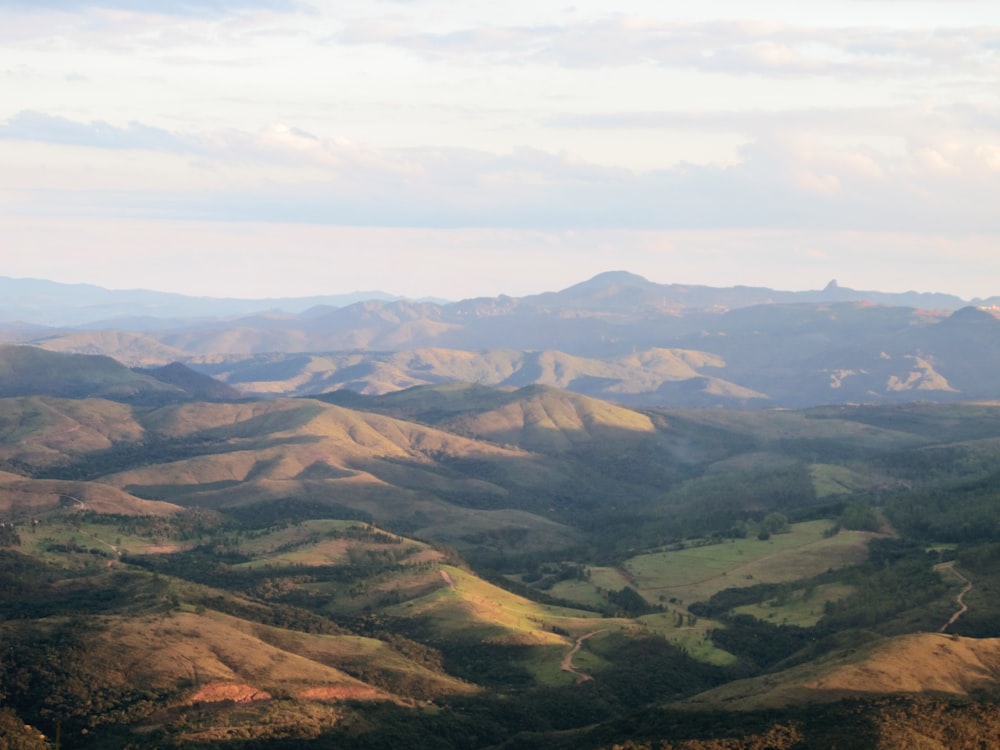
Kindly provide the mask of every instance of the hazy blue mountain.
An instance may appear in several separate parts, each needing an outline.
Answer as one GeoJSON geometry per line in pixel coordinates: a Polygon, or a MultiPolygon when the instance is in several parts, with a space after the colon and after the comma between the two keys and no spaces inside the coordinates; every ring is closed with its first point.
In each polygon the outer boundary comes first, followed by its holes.
{"type": "MultiPolygon", "coordinates": [[[[341,306],[303,303],[298,310],[263,310],[230,318],[140,320],[133,330],[114,329],[60,331],[9,326],[8,339],[62,352],[111,355],[128,366],[146,368],[180,361],[252,395],[311,395],[343,388],[376,395],[417,385],[459,381],[514,387],[542,384],[635,406],[798,406],[852,402],[877,403],[924,399],[940,401],[1000,398],[993,374],[1000,363],[1000,321],[988,305],[973,306],[949,294],[891,294],[850,290],[831,282],[821,290],[796,292],[747,287],[720,288],[658,284],[628,272],[614,270],[556,292],[517,298],[503,296],[444,303],[395,299],[368,299],[341,306]]],[[[201,300],[205,305],[246,303],[238,300],[201,300]]],[[[40,283],[43,294],[64,287],[40,283]]],[[[107,291],[86,287],[84,296],[107,291]]]]}
{"type": "MultiPolygon", "coordinates": [[[[240,317],[275,311],[298,315],[305,321],[325,322],[339,310],[359,303],[371,310],[370,303],[402,301],[400,297],[379,291],[363,291],[334,295],[253,299],[200,297],[145,290],[111,290],[88,284],[66,284],[44,280],[0,277],[0,323],[19,322],[36,325],[144,331],[174,329],[209,319],[240,317]]],[[[579,310],[622,313],[655,310],[663,313],[699,309],[733,309],[774,303],[867,301],[876,304],[952,311],[971,304],[994,304],[998,299],[969,301],[950,294],[937,293],[860,291],[842,287],[832,280],[822,291],[781,291],[767,288],[741,286],[721,288],[697,285],[659,284],[625,271],[611,271],[559,291],[517,298],[505,297],[469,299],[453,303],[437,300],[422,300],[415,304],[430,304],[442,308],[441,318],[483,317],[524,312],[579,310]]]]}
{"type": "Polygon", "coordinates": [[[111,290],[88,284],[66,284],[44,280],[0,277],[0,321],[20,321],[51,326],[93,326],[148,330],[163,327],[159,320],[185,320],[239,316],[270,310],[300,312],[318,305],[341,306],[369,299],[399,299],[387,293],[376,291],[296,298],[247,299],[200,297],[145,290],[111,290]]]}

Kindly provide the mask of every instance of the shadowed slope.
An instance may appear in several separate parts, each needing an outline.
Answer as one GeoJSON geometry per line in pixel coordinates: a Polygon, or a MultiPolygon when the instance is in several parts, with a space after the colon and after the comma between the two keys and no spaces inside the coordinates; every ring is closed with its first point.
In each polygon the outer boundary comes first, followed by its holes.
{"type": "Polygon", "coordinates": [[[120,401],[175,401],[184,399],[186,395],[182,389],[135,372],[107,356],[54,353],[32,346],[0,346],[0,397],[41,395],[71,398],[102,397],[120,401]]]}

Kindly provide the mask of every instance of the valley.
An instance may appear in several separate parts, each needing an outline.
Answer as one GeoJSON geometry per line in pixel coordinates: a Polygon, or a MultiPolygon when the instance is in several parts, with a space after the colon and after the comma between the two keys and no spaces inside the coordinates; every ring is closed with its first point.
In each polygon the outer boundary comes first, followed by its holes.
{"type": "MultiPolygon", "coordinates": [[[[597,353],[503,349],[219,355],[133,369],[107,355],[61,352],[56,344],[0,346],[0,674],[0,738],[19,747],[276,749],[292,747],[536,748],[893,748],[917,738],[961,749],[1000,734],[1000,611],[994,594],[1000,584],[1000,400],[967,398],[971,376],[945,372],[944,354],[908,360],[919,376],[873,369],[883,386],[866,400],[802,406],[852,378],[843,368],[819,390],[801,390],[803,369],[779,387],[766,368],[790,369],[744,330],[791,313],[773,306],[732,317],[726,348],[653,348],[622,353],[627,337],[597,353]],[[748,374],[730,379],[732,363],[744,355],[748,374]],[[675,400],[695,380],[699,396],[675,400]]],[[[919,332],[959,323],[969,312],[932,315],[889,308],[876,314],[919,332]]],[[[828,325],[870,326],[869,306],[828,309],[828,325]]],[[[810,334],[788,350],[818,374],[821,349],[810,334]]],[[[542,301],[563,316],[594,290],[586,286],[542,301]]],[[[994,317],[975,317],[976,343],[989,359],[994,317]]],[[[635,316],[624,292],[607,309],[635,316]]],[[[364,304],[365,315],[384,322],[382,302],[364,304]]],[[[804,327],[817,319],[800,306],[793,310],[804,327]]],[[[940,338],[952,350],[969,331],[940,338]]],[[[881,362],[911,357],[898,348],[881,362]]]]}

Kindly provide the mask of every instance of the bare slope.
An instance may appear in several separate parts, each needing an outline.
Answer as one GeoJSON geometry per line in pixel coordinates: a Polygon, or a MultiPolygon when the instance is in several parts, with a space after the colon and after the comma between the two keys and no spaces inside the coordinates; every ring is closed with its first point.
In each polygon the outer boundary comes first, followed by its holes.
{"type": "Polygon", "coordinates": [[[109,485],[91,482],[78,482],[38,479],[28,479],[14,475],[0,474],[0,513],[4,518],[33,519],[52,511],[67,510],[79,511],[88,510],[104,514],[155,516],[173,515],[181,508],[171,503],[142,499],[109,485]]]}
{"type": "Polygon", "coordinates": [[[36,397],[0,398],[0,459],[14,460],[35,466],[47,466],[68,463],[87,453],[109,449],[116,443],[135,442],[143,440],[144,428],[136,421],[131,407],[120,403],[99,399],[69,399],[36,397]]]}
{"type": "Polygon", "coordinates": [[[220,507],[289,498],[353,507],[381,521],[406,522],[406,527],[464,546],[463,538],[489,531],[517,530],[528,546],[566,545],[577,537],[569,528],[516,508],[535,504],[568,480],[563,467],[537,454],[457,435],[436,428],[311,400],[276,400],[241,404],[190,404],[165,408],[141,415],[151,447],[140,461],[102,477],[103,481],[143,497],[220,507]],[[176,445],[190,446],[190,454],[177,453],[176,445]],[[159,457],[154,447],[164,445],[159,457]]]}
{"type": "Polygon", "coordinates": [[[183,358],[186,354],[181,350],[165,345],[150,335],[120,330],[103,330],[99,331],[78,331],[40,339],[36,342],[40,347],[53,352],[85,354],[92,355],[107,355],[130,367],[144,367],[169,363],[183,358]]]}
{"type": "Polygon", "coordinates": [[[527,351],[504,349],[469,351],[447,348],[425,348],[385,352],[351,352],[320,354],[265,354],[242,359],[231,356],[217,362],[205,357],[197,366],[250,395],[278,394],[310,395],[343,388],[366,394],[386,393],[418,385],[458,381],[491,385],[520,387],[533,384],[547,385],[619,401],[641,400],[661,391],[671,394],[679,388],[685,388],[689,399],[696,393],[737,402],[767,398],[761,394],[724,379],[727,364],[717,355],[695,350],[654,348],[630,354],[597,358],[573,355],[559,350],[527,351]]]}
{"type": "Polygon", "coordinates": [[[406,659],[381,641],[350,635],[314,635],[257,624],[209,610],[201,613],[177,612],[139,618],[108,618],[94,648],[116,652],[115,664],[120,665],[122,679],[149,688],[166,688],[178,691],[180,700],[190,702],[209,702],[221,700],[257,700],[279,694],[303,700],[338,701],[348,700],[399,699],[390,692],[351,676],[337,665],[353,670],[362,665],[372,675],[411,675],[429,695],[472,692],[471,686],[406,659]]]}
{"type": "Polygon", "coordinates": [[[728,710],[754,710],[812,703],[833,702],[852,697],[869,697],[894,694],[968,696],[980,693],[995,693],[1000,687],[1000,639],[974,639],[927,633],[918,633],[880,640],[855,649],[843,649],[809,663],[774,674],[730,683],[687,700],[682,705],[692,708],[720,708],[728,710]]]}

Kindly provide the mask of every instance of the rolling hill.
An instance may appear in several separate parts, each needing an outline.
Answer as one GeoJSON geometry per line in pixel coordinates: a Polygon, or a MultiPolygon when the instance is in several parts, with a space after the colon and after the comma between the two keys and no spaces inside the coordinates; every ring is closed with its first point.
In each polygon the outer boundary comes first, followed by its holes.
{"type": "Polygon", "coordinates": [[[60,354],[36,346],[0,345],[0,398],[23,396],[49,396],[73,399],[93,397],[125,402],[157,404],[194,399],[232,399],[241,396],[237,391],[179,364],[143,372],[132,370],[108,356],[92,354],[60,354]]]}
{"type": "Polygon", "coordinates": [[[689,708],[724,707],[728,710],[747,711],[778,708],[815,703],[832,703],[852,698],[893,695],[900,696],[949,696],[966,698],[996,693],[1000,685],[1000,640],[959,638],[937,633],[917,633],[909,635],[876,640],[861,647],[840,649],[813,662],[745,681],[737,681],[688,699],[683,705],[689,708]]]}
{"type": "MultiPolygon", "coordinates": [[[[663,740],[686,747],[868,747],[887,726],[919,738],[953,736],[996,710],[1000,678],[999,574],[1000,407],[997,403],[836,405],[805,409],[631,408],[526,378],[497,388],[477,383],[441,382],[371,395],[340,389],[317,397],[196,400],[197,388],[213,385],[174,366],[157,379],[96,357],[15,349],[8,368],[27,389],[26,361],[42,364],[34,391],[0,398],[0,641],[7,656],[0,665],[4,715],[82,748],[200,746],[276,750],[288,747],[606,747],[663,740]],[[179,391],[176,400],[96,397],[115,377],[179,391]],[[918,722],[911,706],[931,706],[918,722]]],[[[566,386],[578,382],[583,358],[495,353],[487,366],[501,372],[517,356],[566,386]]],[[[684,374],[719,361],[692,349],[664,349],[633,356],[650,369],[684,374]]],[[[485,366],[470,353],[425,351],[420,362],[472,369],[485,366]]],[[[256,362],[276,375],[296,370],[277,357],[256,362]]],[[[990,332],[992,323],[976,313],[972,323],[990,332]]],[[[992,724],[980,722],[980,739],[988,743],[992,724]]],[[[761,321],[744,319],[746,341],[761,321]]]]}

